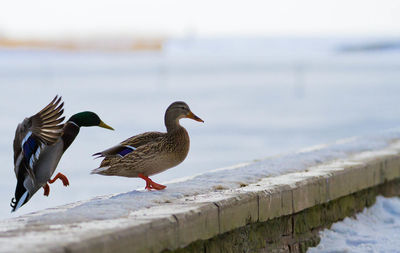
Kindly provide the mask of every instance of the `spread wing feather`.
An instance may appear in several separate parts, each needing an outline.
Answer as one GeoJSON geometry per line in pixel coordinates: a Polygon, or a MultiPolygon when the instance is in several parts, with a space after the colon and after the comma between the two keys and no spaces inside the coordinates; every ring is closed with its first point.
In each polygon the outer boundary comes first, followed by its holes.
{"type": "Polygon", "coordinates": [[[56,96],[49,104],[36,114],[26,119],[18,125],[14,140],[14,158],[15,172],[18,179],[18,173],[20,173],[20,168],[24,168],[31,177],[34,175],[33,168],[39,156],[45,145],[51,145],[55,143],[62,134],[63,124],[59,124],[65,119],[61,117],[63,113],[63,102],[61,102],[61,97],[56,96]]]}

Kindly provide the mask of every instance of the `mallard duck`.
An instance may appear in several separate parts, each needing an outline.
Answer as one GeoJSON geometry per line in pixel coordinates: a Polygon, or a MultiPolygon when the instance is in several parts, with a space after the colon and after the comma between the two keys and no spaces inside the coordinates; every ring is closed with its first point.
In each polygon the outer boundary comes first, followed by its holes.
{"type": "Polygon", "coordinates": [[[14,152],[14,169],[17,179],[17,183],[15,192],[15,196],[11,201],[12,211],[15,211],[27,202],[39,189],[43,187],[45,196],[49,195],[50,189],[48,183],[52,183],[59,179],[61,180],[64,186],[68,186],[69,182],[66,176],[59,172],[52,180],[51,178],[63,154],[74,140],[82,126],[97,126],[109,129],[113,129],[111,127],[102,122],[96,114],[88,111],[75,114],[64,124],[60,123],[64,120],[63,113],[63,102],[61,103],[61,97],[56,96],[49,104],[36,114],[28,118],[19,124],[16,130],[13,146],[14,152]]]}
{"type": "Polygon", "coordinates": [[[184,102],[174,102],[167,108],[164,119],[165,124],[167,131],[166,133],[158,132],[146,132],[129,138],[119,144],[101,152],[94,154],[97,158],[104,157],[99,168],[92,170],[91,174],[97,174],[111,176],[140,177],[146,181],[146,185],[145,189],[150,190],[154,189],[159,191],[167,187],[154,182],[148,177],[161,172],[180,164],[185,159],[189,151],[190,141],[188,133],[179,123],[180,118],[189,118],[203,123],[204,121],[191,112],[188,105],[184,102]]]}

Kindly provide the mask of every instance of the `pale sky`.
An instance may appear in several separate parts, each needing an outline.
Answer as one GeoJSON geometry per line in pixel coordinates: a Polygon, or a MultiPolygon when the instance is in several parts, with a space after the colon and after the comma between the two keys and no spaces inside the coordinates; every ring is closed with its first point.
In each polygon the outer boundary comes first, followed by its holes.
{"type": "Polygon", "coordinates": [[[400,35],[400,0],[335,0],[331,1],[317,0],[248,0],[244,1],[226,0],[172,0],[114,0],[110,1],[102,0],[0,0],[0,34],[16,37],[52,37],[104,35],[110,34],[121,35],[160,35],[174,37],[179,37],[187,35],[208,36],[243,35],[259,36],[282,35],[390,35],[395,36],[400,35]]]}

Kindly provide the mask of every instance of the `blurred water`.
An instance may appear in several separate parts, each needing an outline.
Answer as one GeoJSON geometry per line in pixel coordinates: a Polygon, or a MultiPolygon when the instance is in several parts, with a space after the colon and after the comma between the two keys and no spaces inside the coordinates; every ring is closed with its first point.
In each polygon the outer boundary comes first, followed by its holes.
{"type": "Polygon", "coordinates": [[[91,155],[136,134],[149,130],[164,131],[163,118],[166,107],[175,100],[187,101],[193,112],[205,120],[205,124],[185,119],[181,121],[191,135],[191,149],[187,158],[182,164],[152,178],[160,182],[242,162],[291,151],[307,146],[328,142],[341,138],[369,133],[399,126],[400,122],[400,110],[398,103],[400,96],[400,51],[341,53],[336,49],[344,44],[361,43],[361,39],[232,39],[186,39],[169,41],[161,53],[123,53],[72,52],[17,50],[0,50],[0,81],[2,89],[0,93],[0,161],[2,165],[0,191],[0,217],[5,218],[45,208],[105,194],[123,192],[145,187],[142,179],[132,179],[89,175],[90,170],[97,167],[100,161],[91,159],[91,155]],[[65,102],[65,113],[66,117],[83,110],[96,111],[104,121],[115,128],[115,133],[97,127],[82,129],[78,137],[63,157],[57,169],[69,177],[71,185],[66,189],[59,181],[51,186],[50,197],[44,197],[40,190],[31,200],[15,214],[10,214],[9,203],[15,189],[16,179],[13,171],[12,142],[17,124],[46,105],[57,94],[62,95],[65,102]]]}

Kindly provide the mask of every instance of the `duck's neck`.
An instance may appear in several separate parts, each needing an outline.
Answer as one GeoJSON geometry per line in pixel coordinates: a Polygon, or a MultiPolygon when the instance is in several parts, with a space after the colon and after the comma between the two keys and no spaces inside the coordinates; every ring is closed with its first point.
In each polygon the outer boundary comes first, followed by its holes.
{"type": "Polygon", "coordinates": [[[64,152],[72,143],[75,139],[79,132],[80,128],[77,124],[71,121],[68,121],[65,125],[63,131],[62,139],[64,144],[63,149],[64,152]]]}
{"type": "Polygon", "coordinates": [[[179,119],[175,117],[171,117],[170,115],[166,114],[164,120],[165,125],[167,129],[167,133],[171,133],[183,127],[179,124],[179,119]]]}

